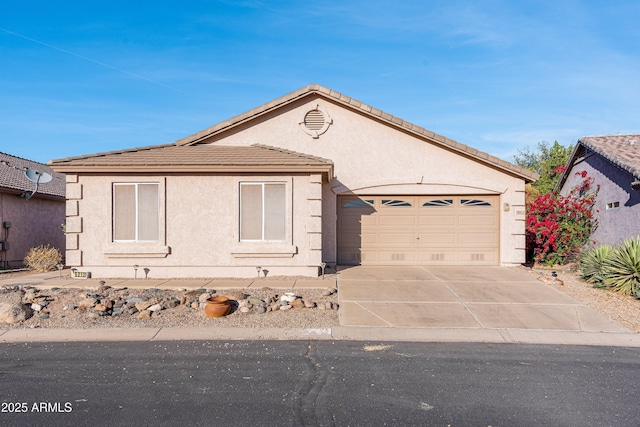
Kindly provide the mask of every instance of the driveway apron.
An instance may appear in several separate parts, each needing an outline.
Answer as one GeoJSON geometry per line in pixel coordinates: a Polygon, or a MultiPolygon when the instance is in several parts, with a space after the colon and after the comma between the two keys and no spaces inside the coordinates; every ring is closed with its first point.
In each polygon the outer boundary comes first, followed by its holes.
{"type": "Polygon", "coordinates": [[[537,280],[536,276],[519,268],[496,267],[426,266],[389,267],[379,266],[344,267],[338,274],[340,313],[341,326],[421,328],[513,329],[627,333],[631,331],[563,293],[537,280]]]}

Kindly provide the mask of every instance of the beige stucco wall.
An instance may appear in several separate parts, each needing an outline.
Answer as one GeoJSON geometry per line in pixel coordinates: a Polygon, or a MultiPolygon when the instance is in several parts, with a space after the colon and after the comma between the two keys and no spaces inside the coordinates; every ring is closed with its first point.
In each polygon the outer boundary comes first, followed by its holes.
{"type": "Polygon", "coordinates": [[[304,174],[289,175],[267,174],[263,175],[198,175],[134,176],[68,175],[67,188],[71,187],[67,218],[68,244],[67,256],[70,264],[83,271],[90,271],[93,277],[135,277],[134,265],[138,265],[138,277],[144,277],[144,268],[149,269],[148,278],[181,277],[255,277],[257,265],[267,270],[269,275],[316,275],[321,261],[321,176],[304,174]],[[239,190],[240,182],[285,182],[287,186],[288,222],[287,242],[239,242],[239,190]],[[160,242],[128,243],[112,242],[112,186],[114,182],[156,182],[160,184],[160,242]]]}
{"type": "Polygon", "coordinates": [[[280,110],[275,114],[268,114],[250,124],[237,128],[231,133],[217,135],[206,142],[228,145],[251,145],[257,143],[280,147],[333,160],[335,178],[323,189],[323,260],[329,263],[336,263],[336,198],[338,194],[404,194],[427,195],[450,194],[500,194],[501,206],[501,218],[500,237],[501,244],[500,263],[504,265],[515,265],[525,261],[525,225],[524,180],[421,139],[412,134],[398,129],[320,97],[307,97],[280,110]],[[317,138],[313,138],[302,130],[301,123],[306,113],[318,106],[329,115],[333,121],[328,130],[317,138]]]}
{"type": "Polygon", "coordinates": [[[23,261],[30,248],[42,245],[49,245],[60,250],[63,255],[65,251],[65,237],[61,226],[65,220],[65,203],[61,200],[42,199],[37,195],[28,200],[15,194],[0,193],[0,241],[6,239],[9,243],[9,251],[0,251],[1,266],[19,267],[23,265],[23,261]],[[12,224],[7,236],[2,224],[7,221],[12,224]]]}

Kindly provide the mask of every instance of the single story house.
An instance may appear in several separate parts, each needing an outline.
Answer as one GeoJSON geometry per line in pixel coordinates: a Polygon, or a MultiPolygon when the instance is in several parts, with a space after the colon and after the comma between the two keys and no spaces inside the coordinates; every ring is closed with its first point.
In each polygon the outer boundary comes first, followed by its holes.
{"type": "Polygon", "coordinates": [[[577,172],[587,171],[587,176],[594,178],[594,185],[599,185],[600,188],[596,197],[594,216],[599,222],[591,240],[599,244],[615,245],[626,239],[640,235],[640,134],[629,134],[625,135],[610,135],[582,137],[578,141],[568,162],[566,171],[562,174],[556,188],[565,196],[584,179],[577,172]]]}
{"type": "Polygon", "coordinates": [[[535,173],[427,130],[315,83],[171,144],[80,156],[50,161],[52,168],[67,175],[67,264],[91,272],[93,277],[133,277],[135,268],[146,268],[150,277],[250,277],[265,269],[272,275],[318,275],[321,265],[517,265],[525,261],[525,184],[538,178],[535,173]]]}
{"type": "Polygon", "coordinates": [[[43,245],[48,245],[59,249],[64,256],[66,240],[63,228],[65,220],[65,178],[63,174],[54,172],[49,166],[0,152],[0,267],[21,267],[26,255],[31,248],[43,245]],[[36,184],[30,181],[25,175],[26,170],[35,170],[46,173],[52,176],[52,180],[47,183],[39,183],[37,192],[33,194],[36,184]]]}

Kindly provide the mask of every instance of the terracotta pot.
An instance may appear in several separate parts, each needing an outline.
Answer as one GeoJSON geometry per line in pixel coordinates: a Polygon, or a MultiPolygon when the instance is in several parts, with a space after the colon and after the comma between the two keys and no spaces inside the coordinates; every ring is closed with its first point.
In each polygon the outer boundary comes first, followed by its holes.
{"type": "Polygon", "coordinates": [[[231,306],[229,302],[229,298],[221,296],[214,297],[207,298],[204,310],[206,315],[210,318],[217,317],[221,317],[227,315],[231,311],[231,306]]]}

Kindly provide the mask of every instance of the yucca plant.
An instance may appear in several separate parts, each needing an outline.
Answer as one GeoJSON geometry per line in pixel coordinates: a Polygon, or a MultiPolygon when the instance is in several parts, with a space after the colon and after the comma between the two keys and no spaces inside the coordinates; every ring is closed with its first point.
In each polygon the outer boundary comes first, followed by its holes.
{"type": "Polygon", "coordinates": [[[604,282],[605,277],[604,274],[604,262],[609,257],[613,250],[612,246],[602,245],[584,252],[580,257],[581,279],[593,285],[598,288],[605,287],[604,282]]]}
{"type": "Polygon", "coordinates": [[[640,235],[634,239],[630,239],[626,240],[612,251],[609,257],[605,259],[603,266],[603,272],[605,276],[604,283],[607,287],[611,287],[616,291],[627,295],[640,296],[640,235]]]}

